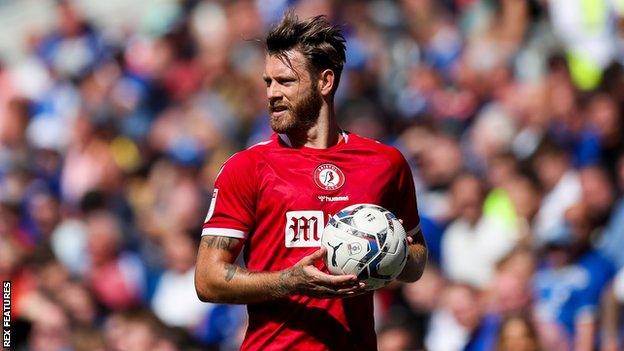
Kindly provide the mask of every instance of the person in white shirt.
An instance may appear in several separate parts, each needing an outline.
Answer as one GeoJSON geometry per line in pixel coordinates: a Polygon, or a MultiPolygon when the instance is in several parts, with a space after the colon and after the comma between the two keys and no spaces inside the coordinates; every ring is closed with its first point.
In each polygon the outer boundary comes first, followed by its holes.
{"type": "Polygon", "coordinates": [[[201,303],[196,294],[194,284],[194,275],[196,247],[191,233],[172,231],[161,239],[166,262],[166,269],[158,283],[151,301],[152,309],[159,318],[168,325],[191,328],[195,326],[207,317],[214,305],[209,303],[201,303]]]}
{"type": "Polygon", "coordinates": [[[492,216],[483,216],[483,208],[484,190],[479,179],[473,175],[465,174],[458,177],[453,183],[450,190],[452,205],[457,218],[449,225],[442,238],[442,267],[446,275],[452,282],[465,283],[478,288],[483,288],[491,281],[497,262],[514,248],[518,237],[517,233],[502,221],[492,216]]]}
{"type": "Polygon", "coordinates": [[[533,162],[533,168],[545,192],[538,212],[534,220],[533,225],[536,245],[541,247],[546,242],[559,235],[559,229],[562,225],[564,220],[565,211],[574,204],[581,200],[582,194],[582,189],[580,179],[578,173],[571,168],[569,157],[562,148],[553,144],[544,144],[538,151],[533,162]]]}

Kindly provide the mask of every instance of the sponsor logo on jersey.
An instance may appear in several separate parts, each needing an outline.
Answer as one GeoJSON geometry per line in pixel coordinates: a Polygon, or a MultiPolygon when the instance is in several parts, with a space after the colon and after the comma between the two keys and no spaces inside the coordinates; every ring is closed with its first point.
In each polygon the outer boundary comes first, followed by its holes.
{"type": "Polygon", "coordinates": [[[322,189],[330,191],[335,190],[340,188],[344,185],[345,181],[345,177],[343,172],[338,167],[334,165],[329,163],[325,163],[318,166],[315,170],[313,176],[315,184],[322,189]]]}
{"type": "Polygon", "coordinates": [[[323,211],[290,211],[286,213],[285,238],[285,247],[320,247],[321,235],[324,228],[324,215],[323,211]]]}
{"type": "Polygon", "coordinates": [[[331,196],[319,195],[318,198],[321,202],[332,202],[343,201],[347,201],[349,200],[349,196],[348,195],[344,196],[331,196]]]}

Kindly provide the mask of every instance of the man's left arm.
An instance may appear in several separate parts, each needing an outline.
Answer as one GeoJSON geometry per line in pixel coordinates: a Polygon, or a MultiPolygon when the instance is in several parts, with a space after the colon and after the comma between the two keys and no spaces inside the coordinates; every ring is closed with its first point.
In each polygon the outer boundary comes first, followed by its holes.
{"type": "Polygon", "coordinates": [[[427,247],[421,230],[418,228],[415,234],[408,237],[408,246],[409,252],[406,264],[403,270],[396,279],[405,282],[415,282],[422,276],[427,260],[427,247]]]}
{"type": "Polygon", "coordinates": [[[407,232],[407,236],[409,253],[405,267],[397,279],[404,282],[412,282],[416,281],[422,276],[427,260],[427,249],[423,234],[421,230],[415,188],[411,170],[407,162],[400,152],[396,151],[395,165],[397,170],[394,183],[396,185],[394,197],[395,201],[394,207],[395,215],[400,218],[403,225],[407,232]]]}

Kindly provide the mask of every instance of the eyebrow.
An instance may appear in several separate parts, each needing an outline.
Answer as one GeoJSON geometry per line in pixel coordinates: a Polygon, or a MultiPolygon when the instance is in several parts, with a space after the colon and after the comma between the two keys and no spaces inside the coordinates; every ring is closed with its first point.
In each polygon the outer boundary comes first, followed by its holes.
{"type": "Polygon", "coordinates": [[[278,80],[288,80],[288,81],[292,80],[296,80],[296,76],[284,75],[279,74],[272,78],[265,74],[263,74],[262,79],[265,81],[269,81],[273,79],[278,80]]]}

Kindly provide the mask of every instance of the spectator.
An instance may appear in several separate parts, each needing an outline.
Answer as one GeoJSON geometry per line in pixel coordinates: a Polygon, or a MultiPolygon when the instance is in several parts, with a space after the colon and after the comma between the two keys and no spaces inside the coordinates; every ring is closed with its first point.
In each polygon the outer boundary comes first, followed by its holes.
{"type": "Polygon", "coordinates": [[[533,163],[533,168],[545,193],[539,210],[536,216],[534,224],[534,230],[536,243],[541,246],[546,241],[557,234],[556,230],[563,223],[565,210],[570,206],[580,200],[581,196],[581,185],[578,173],[570,168],[569,157],[562,148],[554,144],[544,144],[535,156],[533,163]]]}
{"type": "Polygon", "coordinates": [[[515,219],[514,223],[519,233],[519,244],[526,246],[530,246],[534,239],[533,230],[531,224],[534,220],[540,206],[541,194],[535,181],[530,177],[522,175],[517,175],[510,180],[504,183],[502,188],[506,193],[509,198],[513,211],[513,215],[515,219]]]}
{"type": "Polygon", "coordinates": [[[203,303],[196,297],[194,282],[194,273],[196,249],[198,241],[194,232],[173,232],[162,238],[162,242],[166,264],[166,268],[157,285],[151,304],[153,311],[162,321],[171,326],[185,327],[191,329],[197,326],[201,320],[205,318],[212,308],[211,304],[203,303]]]}
{"type": "Polygon", "coordinates": [[[89,256],[89,264],[86,274],[86,278],[89,286],[93,291],[99,301],[103,303],[108,309],[126,309],[137,305],[140,301],[144,287],[144,274],[141,263],[137,256],[131,253],[122,251],[121,246],[122,234],[120,225],[115,217],[107,212],[95,212],[88,217],[86,222],[88,235],[87,244],[89,256]]]}
{"type": "Polygon", "coordinates": [[[2,145],[2,149],[0,152],[0,163],[3,169],[8,167],[13,162],[27,159],[30,147],[26,138],[26,132],[30,119],[30,109],[29,100],[22,98],[13,98],[6,103],[6,113],[0,119],[0,145],[2,145]]]}
{"type": "MultiPolygon", "coordinates": [[[[624,196],[623,194],[613,207],[608,220],[602,232],[598,242],[598,250],[613,261],[618,269],[624,268],[624,256],[621,254],[623,249],[621,245],[624,241],[624,233],[621,228],[624,226],[624,196]]],[[[620,155],[617,165],[618,165],[618,180],[620,193],[624,194],[624,153],[620,155]]]]}
{"type": "MultiPolygon", "coordinates": [[[[66,284],[65,283],[61,290],[57,291],[55,295],[60,304],[67,312],[71,320],[74,325],[91,326],[97,325],[100,321],[99,318],[99,312],[96,300],[89,290],[79,282],[71,282],[66,284]]],[[[85,339],[97,339],[97,335],[93,335],[88,329],[85,330],[85,339]]]]}
{"type": "Polygon", "coordinates": [[[170,350],[179,351],[186,350],[195,351],[199,350],[195,344],[184,331],[166,327],[149,309],[134,309],[122,313],[113,315],[111,320],[107,321],[108,325],[106,338],[110,349],[114,351],[123,351],[127,350],[146,351],[152,350],[161,351],[170,350]]]}
{"type": "Polygon", "coordinates": [[[551,238],[547,243],[543,265],[536,273],[534,286],[536,298],[535,310],[540,336],[546,349],[556,349],[565,345],[581,350],[591,350],[594,346],[594,338],[596,338],[598,305],[604,289],[613,276],[614,268],[608,260],[592,249],[589,242],[591,231],[589,208],[585,203],[579,203],[569,208],[565,214],[566,227],[562,227],[558,239],[551,238]]]}
{"type": "Polygon", "coordinates": [[[389,324],[382,327],[378,333],[378,350],[383,351],[393,351],[412,350],[416,350],[415,343],[409,329],[401,324],[389,324]]]}
{"type": "Polygon", "coordinates": [[[498,345],[496,350],[501,351],[540,351],[539,341],[537,337],[537,332],[534,325],[527,316],[515,315],[506,319],[502,324],[498,339],[498,345]]]}
{"type": "Polygon", "coordinates": [[[442,243],[442,268],[451,281],[468,284],[481,288],[485,287],[492,279],[496,262],[512,249],[517,239],[516,234],[508,229],[499,219],[483,216],[483,209],[484,189],[478,178],[472,175],[461,175],[453,183],[450,189],[453,207],[457,217],[448,227],[443,236],[442,243]]]}
{"type": "Polygon", "coordinates": [[[439,269],[430,264],[426,268],[418,284],[410,284],[402,286],[402,303],[404,304],[399,311],[407,310],[400,313],[406,315],[407,322],[416,340],[416,345],[421,348],[424,348],[423,339],[429,329],[432,314],[437,308],[441,301],[440,297],[444,291],[446,286],[446,282],[439,269]]]}
{"type": "Polygon", "coordinates": [[[507,318],[530,311],[532,299],[532,281],[535,264],[533,254],[525,249],[516,249],[498,262],[495,277],[484,293],[484,310],[483,317],[480,327],[473,336],[471,343],[476,350],[495,350],[499,334],[503,333],[504,323],[507,318]]]}
{"type": "Polygon", "coordinates": [[[84,20],[74,4],[70,1],[60,0],[56,9],[59,20],[59,25],[57,29],[45,38],[43,39],[39,49],[39,54],[44,61],[57,73],[65,77],[79,77],[86,72],[96,64],[105,58],[105,53],[104,42],[97,31],[94,30],[91,25],[84,20]]]}
{"type": "Polygon", "coordinates": [[[471,335],[478,329],[481,322],[482,311],[479,302],[478,291],[467,285],[456,284],[448,286],[443,293],[440,304],[432,316],[428,333],[425,340],[427,349],[432,351],[443,350],[461,350],[469,347],[471,340],[471,335]]]}
{"type": "Polygon", "coordinates": [[[62,309],[57,305],[44,299],[31,316],[32,324],[32,328],[28,340],[28,350],[39,351],[50,351],[69,350],[71,346],[71,331],[68,317],[62,309]]]}
{"type": "Polygon", "coordinates": [[[73,350],[78,351],[106,351],[106,346],[104,337],[97,329],[93,328],[84,327],[76,330],[72,338],[72,344],[73,350]]]}
{"type": "Polygon", "coordinates": [[[65,163],[61,179],[61,184],[65,200],[75,205],[88,191],[93,190],[106,185],[114,185],[120,175],[119,170],[112,156],[107,140],[97,133],[96,127],[88,117],[78,117],[74,124],[74,140],[67,151],[65,163]]]}
{"type": "Polygon", "coordinates": [[[583,201],[587,204],[590,215],[591,227],[600,228],[604,227],[609,218],[615,201],[616,193],[610,178],[607,172],[600,168],[595,166],[589,166],[580,170],[579,174],[583,201]]]}
{"type": "Polygon", "coordinates": [[[624,302],[624,270],[620,269],[616,275],[612,283],[608,288],[602,298],[601,305],[602,316],[601,321],[602,332],[600,336],[600,340],[601,350],[606,351],[611,351],[620,350],[624,339],[623,331],[622,306],[624,302]]]}

